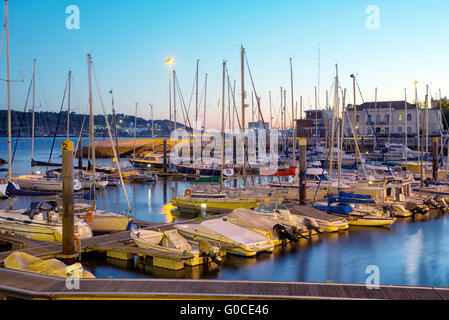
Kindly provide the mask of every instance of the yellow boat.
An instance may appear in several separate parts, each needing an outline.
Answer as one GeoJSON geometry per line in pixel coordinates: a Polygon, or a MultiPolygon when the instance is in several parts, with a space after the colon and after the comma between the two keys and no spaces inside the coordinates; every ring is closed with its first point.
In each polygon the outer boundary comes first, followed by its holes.
{"type": "Polygon", "coordinates": [[[396,218],[382,217],[370,215],[357,215],[349,214],[347,219],[350,226],[355,226],[376,227],[388,227],[392,225],[396,220],[396,218]]]}
{"type": "MultiPolygon", "coordinates": [[[[0,232],[2,233],[15,235],[34,240],[54,242],[62,242],[62,223],[60,213],[55,212],[56,202],[52,201],[33,202],[28,210],[0,210],[0,232]]],[[[76,238],[81,239],[92,237],[92,230],[88,224],[83,220],[75,219],[74,230],[76,238]]]]}
{"type": "Polygon", "coordinates": [[[239,208],[252,209],[263,203],[264,199],[240,199],[238,198],[234,199],[222,193],[214,193],[194,192],[192,193],[190,189],[187,189],[184,196],[173,196],[170,202],[182,212],[189,213],[199,213],[203,211],[207,213],[226,213],[231,212],[235,209],[239,208]]]}

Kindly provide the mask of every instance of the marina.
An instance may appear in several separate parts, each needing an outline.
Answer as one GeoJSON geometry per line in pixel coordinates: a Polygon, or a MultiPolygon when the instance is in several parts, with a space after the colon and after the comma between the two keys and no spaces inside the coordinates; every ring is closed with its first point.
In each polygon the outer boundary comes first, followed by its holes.
{"type": "MultiPolygon", "coordinates": [[[[1,96],[0,125],[0,300],[224,300],[310,300],[325,301],[392,300],[449,300],[449,105],[437,67],[421,69],[414,58],[404,70],[407,59],[391,49],[392,66],[371,52],[363,53],[364,59],[341,52],[338,48],[354,46],[351,41],[366,45],[343,10],[338,15],[341,24],[358,36],[337,45],[328,38],[325,45],[310,44],[323,35],[317,29],[299,43],[318,50],[312,54],[284,37],[303,33],[301,18],[284,11],[284,19],[296,27],[279,28],[279,19],[267,19],[269,2],[253,8],[242,2],[241,7],[261,12],[268,27],[283,36],[271,44],[272,34],[266,29],[266,38],[253,42],[244,27],[218,32],[208,13],[196,27],[199,34],[213,33],[197,43],[185,32],[193,27],[174,17],[182,13],[216,12],[222,4],[210,3],[207,10],[193,3],[194,11],[178,1],[170,12],[171,27],[162,31],[159,4],[148,2],[119,8],[115,3],[100,12],[97,3],[67,5],[64,35],[52,27],[49,35],[56,41],[47,48],[38,43],[16,43],[31,38],[23,32],[31,11],[50,16],[56,8],[47,4],[33,4],[24,9],[14,0],[4,0],[2,38],[0,42],[1,78],[6,94],[1,96]],[[103,29],[102,15],[123,18],[123,24],[111,26],[111,34],[127,46],[112,42],[103,29]],[[381,76],[375,69],[399,72],[392,78],[381,76]],[[93,27],[92,13],[98,14],[98,29],[93,27]],[[157,16],[141,18],[143,10],[157,16]],[[64,50],[54,47],[59,38],[64,50]],[[236,38],[235,30],[247,35],[236,38]],[[151,34],[148,21],[155,22],[151,34]]],[[[369,23],[379,18],[377,5],[367,7],[366,33],[386,35],[369,23]]],[[[310,3],[289,4],[283,8],[318,12],[329,21],[329,14],[310,3]]],[[[173,306],[166,315],[197,315],[198,309],[189,305],[180,311],[173,306]]],[[[342,38],[336,29],[328,31],[331,38],[342,38]]],[[[235,305],[231,312],[246,314],[235,305]]],[[[236,1],[228,1],[235,12],[236,1]]]]}

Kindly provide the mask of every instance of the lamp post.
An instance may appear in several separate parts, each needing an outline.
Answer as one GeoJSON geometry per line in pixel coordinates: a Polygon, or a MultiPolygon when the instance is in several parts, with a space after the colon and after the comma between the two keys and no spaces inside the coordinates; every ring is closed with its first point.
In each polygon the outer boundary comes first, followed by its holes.
{"type": "Polygon", "coordinates": [[[171,66],[174,62],[174,60],[170,57],[164,62],[167,63],[168,63],[169,67],[169,122],[169,131],[171,128],[171,119],[172,121],[171,112],[171,66]]]}

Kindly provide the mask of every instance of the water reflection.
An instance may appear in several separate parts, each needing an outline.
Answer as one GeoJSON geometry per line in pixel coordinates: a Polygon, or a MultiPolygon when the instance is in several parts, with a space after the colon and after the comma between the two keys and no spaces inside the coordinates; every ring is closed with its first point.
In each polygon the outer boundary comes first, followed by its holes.
{"type": "MultiPolygon", "coordinates": [[[[417,216],[399,220],[390,228],[374,228],[352,227],[348,230],[330,234],[326,233],[320,234],[311,240],[301,239],[296,245],[290,245],[285,248],[277,247],[272,254],[263,254],[250,258],[229,255],[224,257],[222,266],[208,266],[188,267],[180,271],[172,271],[153,267],[138,260],[123,261],[102,256],[85,256],[82,262],[88,270],[100,278],[112,277],[117,278],[197,278],[247,280],[299,281],[322,282],[329,280],[333,282],[365,283],[367,275],[365,271],[367,266],[374,265],[379,267],[381,274],[380,281],[385,284],[431,286],[444,286],[449,284],[449,226],[448,222],[449,216],[436,213],[425,216],[417,216]]],[[[158,223],[189,219],[196,215],[179,215],[170,203],[173,189],[180,195],[189,186],[188,182],[161,178],[156,183],[142,184],[125,184],[135,219],[158,223]]],[[[98,208],[119,211],[128,208],[123,189],[115,187],[98,192],[98,208]]],[[[13,166],[13,174],[22,174],[30,172],[28,155],[30,150],[29,141],[21,139],[13,166]]],[[[37,160],[47,160],[52,139],[38,139],[37,160]]],[[[46,198],[13,198],[14,208],[27,208],[31,201],[43,200],[46,198]]],[[[7,144],[5,139],[0,138],[0,157],[7,158],[7,144]]],[[[226,179],[226,184],[231,186],[235,183],[242,187],[242,180],[226,179]]],[[[60,160],[60,148],[56,148],[53,160],[60,160]]],[[[100,164],[111,165],[110,159],[99,159],[100,164]]],[[[0,201],[0,208],[7,208],[8,201],[0,201]]],[[[127,164],[127,160],[121,159],[121,164],[127,164]]],[[[56,145],[65,139],[58,139],[56,145]]],[[[261,182],[267,178],[261,177],[261,182]]]]}

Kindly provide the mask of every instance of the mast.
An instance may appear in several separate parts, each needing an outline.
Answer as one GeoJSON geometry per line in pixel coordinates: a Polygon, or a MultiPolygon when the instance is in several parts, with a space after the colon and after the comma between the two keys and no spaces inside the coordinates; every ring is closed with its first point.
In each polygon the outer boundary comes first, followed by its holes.
{"type": "MultiPolygon", "coordinates": [[[[201,137],[201,141],[200,150],[203,150],[203,135],[205,131],[206,117],[206,103],[207,85],[207,78],[208,74],[206,72],[205,77],[205,86],[204,99],[203,124],[201,137]]],[[[201,158],[202,160],[203,153],[202,151],[201,154],[201,158]]]]}
{"type": "Polygon", "coordinates": [[[344,89],[342,100],[342,118],[340,121],[341,138],[340,141],[338,158],[339,162],[338,169],[338,189],[340,189],[341,183],[341,174],[342,154],[343,150],[344,132],[345,107],[346,93],[346,89],[344,89]]]}
{"type": "Polygon", "coordinates": [[[71,70],[69,70],[68,81],[68,99],[67,116],[67,140],[69,139],[70,135],[70,108],[71,90],[71,70]]]}
{"type": "Polygon", "coordinates": [[[300,118],[302,121],[303,109],[303,100],[301,95],[300,97],[300,118]]]}
{"type": "Polygon", "coordinates": [[[246,189],[246,183],[247,185],[246,176],[246,162],[245,141],[245,98],[244,77],[244,49],[242,45],[241,50],[241,82],[242,102],[241,100],[242,106],[242,137],[243,159],[243,177],[244,189],[246,189]]]}
{"type": "Polygon", "coordinates": [[[150,104],[151,110],[152,127],[152,144],[153,154],[154,152],[154,121],[153,110],[153,106],[154,105],[150,104]]]}
{"type": "Polygon", "coordinates": [[[425,141],[426,151],[426,155],[428,155],[428,111],[429,93],[429,85],[426,85],[426,93],[425,110],[425,141]]]}
{"type": "Polygon", "coordinates": [[[175,85],[176,77],[176,72],[177,71],[173,70],[173,99],[174,117],[174,130],[176,130],[177,126],[176,108],[176,83],[175,85]]]}
{"type": "Polygon", "coordinates": [[[376,136],[377,132],[377,86],[375,89],[375,117],[374,125],[375,124],[374,128],[373,137],[376,136]]]}
{"type": "Polygon", "coordinates": [[[388,140],[389,144],[391,144],[391,126],[392,110],[392,103],[390,100],[389,107],[389,119],[390,119],[389,123],[389,127],[388,140]]]}
{"type": "Polygon", "coordinates": [[[336,71],[335,86],[334,91],[335,89],[334,98],[334,107],[332,119],[331,133],[330,154],[329,176],[329,181],[327,193],[330,194],[331,187],[332,181],[333,159],[334,149],[335,125],[335,120],[336,116],[338,116],[339,105],[338,84],[338,67],[336,64],[336,71]]]}
{"type": "MultiPolygon", "coordinates": [[[[328,150],[328,120],[326,115],[325,124],[325,157],[327,160],[328,150]]],[[[326,89],[326,111],[330,110],[329,109],[328,92],[326,89]]]]}
{"type": "MultiPolygon", "coordinates": [[[[9,1],[5,0],[5,19],[6,41],[6,46],[7,68],[7,92],[8,114],[8,182],[11,182],[12,175],[11,152],[11,107],[10,84],[10,67],[9,44],[9,37],[8,14],[8,2],[9,1]]],[[[9,205],[9,209],[12,209],[11,197],[8,197],[9,205]]]]}
{"type": "Polygon", "coordinates": [[[315,86],[315,137],[316,135],[315,139],[316,151],[318,148],[318,118],[317,114],[318,114],[317,95],[317,89],[315,86]]]}
{"type": "Polygon", "coordinates": [[[283,106],[284,124],[283,128],[284,132],[285,148],[285,150],[289,151],[288,150],[288,144],[287,129],[287,125],[286,118],[287,120],[286,107],[286,90],[284,90],[284,102],[283,106]]]}
{"type": "Polygon", "coordinates": [[[223,190],[223,177],[224,163],[225,139],[224,128],[225,118],[224,120],[225,114],[225,79],[226,63],[224,60],[223,65],[222,86],[222,122],[221,131],[222,141],[221,148],[221,166],[220,187],[220,192],[224,191],[223,190]]]}
{"type": "Polygon", "coordinates": [[[296,141],[295,127],[295,123],[294,102],[293,83],[292,63],[292,59],[290,57],[290,63],[291,83],[291,94],[292,114],[292,128],[293,148],[293,160],[292,164],[294,165],[295,164],[296,156],[295,151],[296,153],[296,145],[295,147],[296,141]]]}
{"type": "Polygon", "coordinates": [[[197,59],[196,68],[196,105],[195,122],[195,126],[197,126],[198,118],[198,75],[199,63],[199,59],[197,59]]]}
{"type": "MultiPolygon", "coordinates": [[[[408,89],[404,88],[404,97],[405,101],[404,106],[405,104],[405,161],[406,167],[408,164],[408,115],[407,96],[407,90],[408,89]]],[[[390,119],[391,122],[392,119],[390,119]]],[[[391,116],[389,117],[391,118],[391,116]]],[[[391,132],[391,129],[390,130],[391,132]]]]}
{"type": "Polygon", "coordinates": [[[136,155],[136,139],[137,123],[137,111],[138,103],[135,103],[135,114],[134,129],[135,129],[134,132],[134,150],[133,148],[134,158],[136,155]]]}
{"type": "Polygon", "coordinates": [[[114,133],[116,145],[117,153],[117,163],[119,163],[119,158],[120,156],[118,139],[117,132],[116,116],[115,112],[113,95],[112,90],[110,90],[112,102],[112,111],[113,119],[114,133]]]}
{"type": "MultiPolygon", "coordinates": [[[[353,107],[354,113],[354,140],[355,146],[358,146],[357,145],[357,140],[358,140],[357,136],[357,132],[358,126],[357,128],[356,109],[356,98],[355,75],[351,75],[351,78],[353,78],[353,87],[354,103],[353,107]]],[[[355,172],[357,175],[358,171],[358,158],[357,147],[356,147],[355,154],[355,162],[356,168],[355,172]]]]}
{"type": "Polygon", "coordinates": [[[91,55],[89,54],[87,55],[88,63],[88,74],[89,92],[89,96],[90,118],[90,127],[91,145],[92,163],[93,185],[94,194],[93,205],[93,210],[96,211],[96,187],[95,183],[96,179],[95,154],[94,128],[93,103],[92,89],[91,76],[91,55]]]}
{"type": "MultiPolygon", "coordinates": [[[[32,138],[31,155],[31,159],[34,159],[34,140],[35,132],[34,134],[35,126],[35,75],[36,63],[36,59],[34,59],[33,62],[33,93],[32,112],[32,138]]],[[[33,173],[33,168],[31,168],[31,173],[33,173]]]]}
{"type": "MultiPolygon", "coordinates": [[[[421,128],[420,123],[420,118],[419,105],[417,97],[417,81],[414,82],[415,88],[415,102],[417,121],[416,119],[417,137],[417,150],[420,151],[420,133],[421,128]]],[[[420,161],[420,152],[418,154],[418,161],[420,161]]]]}
{"type": "Polygon", "coordinates": [[[271,95],[271,91],[269,91],[269,100],[270,116],[270,120],[269,125],[270,123],[270,130],[272,127],[272,106],[271,95]]]}

